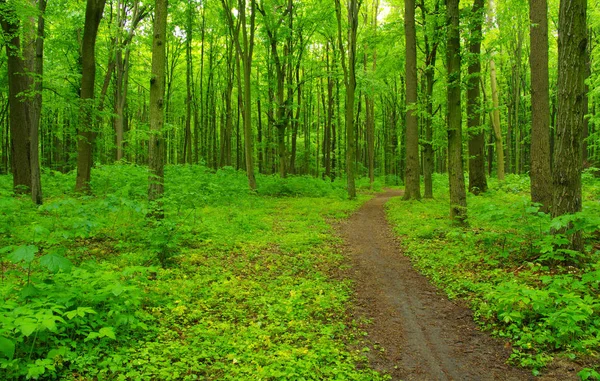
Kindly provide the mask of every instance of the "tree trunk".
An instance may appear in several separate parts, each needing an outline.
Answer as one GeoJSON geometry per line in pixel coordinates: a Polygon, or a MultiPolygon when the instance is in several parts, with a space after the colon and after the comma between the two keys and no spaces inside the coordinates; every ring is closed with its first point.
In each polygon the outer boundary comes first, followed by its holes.
{"type": "Polygon", "coordinates": [[[490,73],[492,97],[493,106],[492,117],[493,127],[495,136],[495,140],[497,160],[497,177],[502,182],[505,178],[505,164],[503,143],[500,122],[500,117],[498,93],[496,75],[496,67],[493,58],[490,62],[490,73]]]}
{"type": "Polygon", "coordinates": [[[417,80],[416,57],[415,1],[413,0],[404,0],[405,15],[404,19],[406,47],[405,51],[406,67],[406,103],[407,109],[405,117],[406,119],[406,138],[405,142],[406,148],[405,187],[404,200],[420,199],[420,177],[419,154],[419,134],[417,114],[417,80]]]}
{"type": "Polygon", "coordinates": [[[469,45],[470,57],[468,71],[469,75],[467,97],[468,107],[467,105],[469,141],[468,145],[469,151],[469,191],[475,194],[487,191],[487,182],[485,172],[485,138],[481,115],[480,83],[481,65],[480,54],[482,35],[482,28],[484,8],[484,0],[474,0],[471,17],[473,18],[472,24],[470,28],[470,47],[469,45]]]}
{"type": "Polygon", "coordinates": [[[95,48],[96,40],[99,24],[101,20],[106,0],[87,0],[84,30],[83,34],[81,59],[82,65],[81,91],[80,96],[81,101],[78,133],[77,148],[78,155],[77,162],[76,190],[80,192],[89,192],[90,188],[90,181],[91,169],[93,162],[92,149],[95,137],[95,133],[92,129],[93,121],[95,70],[96,72],[95,48]]]}
{"type": "Polygon", "coordinates": [[[152,69],[150,81],[150,131],[149,154],[149,181],[148,196],[149,202],[154,203],[152,210],[153,217],[160,219],[164,218],[164,213],[162,199],[164,192],[165,142],[163,133],[165,97],[165,64],[166,52],[165,54],[168,0],[155,0],[155,13],[153,31],[152,64],[152,69]]]}
{"type": "MultiPolygon", "coordinates": [[[[554,151],[552,216],[556,217],[566,214],[571,214],[581,211],[582,205],[581,172],[582,168],[581,142],[584,116],[585,83],[587,38],[586,18],[587,8],[587,0],[561,0],[559,16],[559,31],[558,56],[559,60],[558,75],[558,108],[556,132],[554,151]]],[[[575,250],[583,250],[583,244],[581,233],[577,232],[571,236],[571,248],[575,250]]]]}
{"type": "Polygon", "coordinates": [[[192,97],[193,78],[192,75],[192,50],[193,28],[193,7],[191,1],[187,5],[187,12],[186,39],[186,85],[187,89],[186,104],[186,115],[184,139],[183,161],[188,164],[192,163],[192,97]]]}
{"type": "Polygon", "coordinates": [[[531,167],[530,171],[531,181],[531,194],[532,202],[541,204],[541,211],[549,212],[552,201],[552,179],[550,153],[550,132],[549,128],[550,116],[548,52],[548,37],[547,0],[530,0],[530,29],[531,49],[530,53],[531,83],[532,128],[531,135],[531,167]]]}
{"type": "Polygon", "coordinates": [[[346,87],[346,119],[345,123],[346,129],[346,167],[347,183],[349,198],[353,200],[356,196],[355,175],[355,150],[354,111],[356,80],[355,72],[356,54],[356,43],[359,9],[361,3],[356,0],[349,0],[347,5],[348,25],[348,38],[347,42],[348,50],[348,61],[347,65],[342,38],[341,9],[341,5],[340,0],[335,0],[338,29],[338,42],[344,76],[344,80],[346,87]]]}
{"type": "Polygon", "coordinates": [[[450,217],[461,224],[466,222],[467,216],[467,209],[462,152],[462,124],[461,101],[461,81],[460,68],[461,64],[460,53],[459,16],[459,0],[446,0],[448,29],[447,36],[447,44],[446,61],[448,80],[447,88],[448,136],[448,163],[450,198],[450,217]]]}

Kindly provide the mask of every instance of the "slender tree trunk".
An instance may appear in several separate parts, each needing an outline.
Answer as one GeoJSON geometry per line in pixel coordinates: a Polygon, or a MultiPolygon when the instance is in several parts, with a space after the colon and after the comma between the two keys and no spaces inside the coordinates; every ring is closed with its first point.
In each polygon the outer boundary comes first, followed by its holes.
{"type": "Polygon", "coordinates": [[[531,137],[531,192],[532,202],[541,204],[541,211],[549,212],[552,202],[552,179],[550,153],[550,132],[549,127],[550,117],[548,50],[548,22],[547,15],[548,9],[547,0],[530,0],[530,29],[531,49],[530,53],[531,85],[532,126],[531,137]]]}
{"type": "Polygon", "coordinates": [[[461,102],[461,81],[460,68],[461,64],[460,53],[459,16],[459,0],[446,0],[448,33],[447,31],[447,55],[446,53],[448,80],[447,98],[448,126],[448,162],[450,197],[450,215],[453,220],[462,223],[466,223],[467,213],[467,209],[462,152],[462,125],[461,102]]]}
{"type": "Polygon", "coordinates": [[[161,199],[164,193],[164,175],[165,153],[165,144],[163,132],[164,119],[165,73],[165,55],[168,0],[155,0],[155,13],[153,31],[152,66],[152,71],[150,81],[150,131],[149,154],[149,179],[148,198],[151,203],[154,203],[152,213],[153,217],[161,219],[165,216],[161,199]]]}
{"type": "Polygon", "coordinates": [[[469,151],[469,191],[475,194],[487,191],[487,182],[485,172],[485,140],[484,129],[482,125],[481,111],[480,88],[481,63],[480,56],[484,7],[484,0],[474,0],[472,11],[472,16],[473,20],[470,30],[470,57],[468,70],[469,74],[467,97],[468,107],[467,105],[469,141],[468,145],[469,151]]]}
{"type": "Polygon", "coordinates": [[[404,19],[406,47],[405,51],[406,69],[406,101],[407,109],[405,117],[406,119],[406,144],[405,189],[404,200],[421,199],[420,190],[419,141],[419,133],[417,113],[417,91],[416,46],[415,11],[415,4],[414,0],[404,0],[405,15],[404,19]]]}
{"type": "Polygon", "coordinates": [[[505,178],[505,166],[504,151],[500,121],[499,100],[496,76],[496,71],[495,60],[490,60],[490,73],[492,97],[493,106],[492,117],[493,126],[495,137],[495,141],[497,160],[497,177],[502,182],[505,178]]]}
{"type": "Polygon", "coordinates": [[[91,169],[93,162],[92,149],[95,137],[95,132],[90,128],[93,124],[94,94],[95,73],[96,69],[95,48],[96,40],[99,24],[101,20],[106,0],[87,0],[84,30],[83,34],[81,59],[82,63],[81,94],[80,95],[81,103],[77,145],[77,153],[78,151],[77,163],[76,190],[80,192],[89,192],[90,188],[90,181],[91,169]]]}
{"type": "MultiPolygon", "coordinates": [[[[558,75],[558,108],[555,145],[554,150],[553,184],[554,188],[552,210],[552,217],[579,212],[582,208],[582,200],[581,177],[582,166],[581,143],[584,115],[585,83],[587,38],[586,16],[587,10],[587,0],[561,0],[559,16],[559,32],[558,55],[559,60],[558,75]]],[[[583,250],[583,244],[581,233],[577,232],[571,236],[571,248],[575,250],[583,250]]]]}
{"type": "MultiPolygon", "coordinates": [[[[425,115],[424,119],[425,123],[425,137],[423,145],[423,168],[424,190],[424,198],[433,198],[433,187],[432,176],[434,169],[433,131],[433,93],[435,81],[435,68],[439,43],[434,35],[434,40],[430,42],[429,37],[426,33],[424,36],[425,48],[425,68],[424,72],[425,80],[425,115]]],[[[425,9],[425,1],[421,0],[421,5],[422,17],[424,24],[428,18],[425,9]]],[[[436,16],[433,20],[432,30],[436,30],[438,25],[436,16]]],[[[437,14],[439,10],[439,0],[435,4],[434,14],[437,14]]]]}
{"type": "Polygon", "coordinates": [[[344,76],[344,80],[346,87],[346,148],[346,168],[347,182],[349,198],[353,200],[356,196],[355,175],[355,149],[354,112],[356,81],[355,71],[356,55],[356,43],[358,20],[358,16],[361,2],[356,0],[349,0],[347,5],[348,25],[348,39],[347,43],[348,49],[348,62],[347,65],[344,50],[342,38],[341,7],[340,0],[335,0],[338,29],[338,42],[344,76]]]}
{"type": "Polygon", "coordinates": [[[186,85],[187,89],[186,104],[186,115],[184,139],[183,161],[188,164],[192,164],[192,127],[191,129],[192,121],[192,88],[193,84],[192,71],[192,51],[193,29],[193,7],[191,1],[187,5],[187,13],[186,40],[186,85]]]}

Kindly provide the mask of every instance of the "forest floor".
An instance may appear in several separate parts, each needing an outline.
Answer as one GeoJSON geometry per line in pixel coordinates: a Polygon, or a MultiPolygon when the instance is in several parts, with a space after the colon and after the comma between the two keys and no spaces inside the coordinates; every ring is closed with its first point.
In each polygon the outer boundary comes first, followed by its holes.
{"type": "Polygon", "coordinates": [[[366,321],[364,328],[372,346],[368,355],[371,367],[390,376],[394,380],[558,380],[577,379],[574,375],[558,368],[550,369],[541,377],[534,377],[529,370],[509,366],[506,362],[511,352],[509,345],[480,330],[474,321],[471,310],[441,294],[426,278],[414,270],[409,259],[402,254],[400,243],[395,237],[385,217],[384,205],[392,197],[401,196],[401,191],[388,190],[369,201],[338,228],[343,239],[352,264],[349,276],[355,283],[355,319],[366,321]]]}

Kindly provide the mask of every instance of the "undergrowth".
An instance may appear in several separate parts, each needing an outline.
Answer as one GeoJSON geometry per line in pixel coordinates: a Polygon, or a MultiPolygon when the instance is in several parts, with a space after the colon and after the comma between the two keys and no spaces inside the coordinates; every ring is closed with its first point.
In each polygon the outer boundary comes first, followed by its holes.
{"type": "MultiPolygon", "coordinates": [[[[92,175],[92,196],[73,194],[74,174],[44,172],[45,205],[33,206],[28,198],[12,195],[10,177],[0,178],[0,380],[32,379],[167,380],[221,379],[226,380],[306,380],[310,379],[377,380],[384,378],[364,365],[364,356],[349,348],[360,347],[358,327],[346,318],[350,289],[349,284],[331,277],[344,262],[327,221],[344,217],[368,198],[348,202],[342,180],[331,182],[305,177],[258,177],[259,189],[254,193],[248,191],[245,174],[227,167],[214,173],[204,167],[174,166],[166,169],[165,220],[149,222],[146,198],[148,172],[139,166],[117,165],[96,168],[92,175]]],[[[358,187],[369,188],[364,179],[358,187]]]]}
{"type": "MultiPolygon", "coordinates": [[[[448,218],[449,208],[446,176],[436,176],[435,199],[409,202],[394,199],[387,206],[388,216],[398,234],[402,237],[406,253],[416,266],[451,297],[468,300],[481,324],[496,335],[507,338],[513,346],[512,360],[522,366],[531,367],[536,374],[557,355],[585,363],[598,363],[600,343],[600,246],[599,238],[600,204],[597,196],[600,182],[589,176],[584,177],[585,199],[583,211],[577,215],[552,219],[529,201],[529,178],[511,175],[502,183],[492,182],[489,191],[479,196],[468,195],[468,228],[454,226],[448,218]],[[579,230],[584,235],[586,246],[584,253],[564,249],[567,235],[579,230]],[[550,233],[567,227],[565,235],[550,233]]],[[[598,378],[598,372],[592,368],[585,368],[579,374],[584,379],[598,378]]]]}

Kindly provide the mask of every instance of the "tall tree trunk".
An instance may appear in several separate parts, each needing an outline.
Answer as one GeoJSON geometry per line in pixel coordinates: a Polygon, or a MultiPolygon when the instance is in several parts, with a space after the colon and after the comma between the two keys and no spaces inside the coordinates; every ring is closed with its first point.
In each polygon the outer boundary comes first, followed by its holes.
{"type": "Polygon", "coordinates": [[[420,199],[420,177],[419,154],[419,134],[417,112],[417,90],[416,48],[415,9],[415,0],[404,0],[405,15],[404,19],[406,47],[405,51],[406,69],[406,101],[407,109],[405,117],[406,119],[406,138],[405,142],[406,148],[405,187],[404,200],[420,199]]]}
{"type": "MultiPolygon", "coordinates": [[[[31,163],[31,134],[33,122],[30,118],[35,114],[31,110],[34,106],[31,99],[22,99],[19,95],[32,90],[33,79],[26,71],[28,66],[22,55],[21,48],[21,35],[19,18],[12,7],[6,7],[6,13],[0,13],[0,19],[6,43],[9,94],[8,95],[11,156],[11,167],[13,175],[13,188],[16,193],[30,193],[32,176],[31,163]]],[[[4,5],[5,0],[0,3],[4,5]]]]}
{"type": "Polygon", "coordinates": [[[492,117],[493,129],[494,129],[497,160],[497,177],[502,182],[505,178],[505,164],[503,143],[500,122],[499,100],[497,84],[496,69],[495,62],[492,58],[490,62],[490,73],[492,97],[493,106],[492,117]]]}
{"type": "Polygon", "coordinates": [[[347,56],[348,60],[347,65],[342,38],[341,7],[340,0],[335,0],[338,29],[338,42],[344,76],[344,80],[346,88],[346,119],[345,123],[346,129],[346,167],[347,183],[349,198],[353,200],[356,196],[355,175],[355,152],[354,111],[356,80],[355,72],[356,54],[356,42],[358,22],[358,16],[361,2],[357,0],[349,0],[347,5],[348,27],[347,43],[348,49],[347,56]]]}
{"type": "Polygon", "coordinates": [[[549,212],[552,201],[552,179],[550,153],[550,131],[549,127],[550,117],[548,50],[548,35],[547,0],[530,0],[530,40],[531,96],[532,118],[531,145],[531,168],[530,172],[531,180],[531,194],[532,202],[541,204],[541,211],[549,212]]]}
{"type": "Polygon", "coordinates": [[[249,187],[252,191],[256,189],[256,181],[254,171],[252,124],[251,103],[252,99],[251,84],[251,73],[255,31],[256,4],[255,0],[250,0],[250,17],[249,24],[246,16],[247,0],[238,0],[238,18],[234,23],[231,7],[226,0],[220,0],[223,6],[226,14],[228,24],[232,34],[238,55],[242,64],[244,78],[243,95],[244,148],[246,169],[249,187]],[[242,38],[240,42],[240,33],[242,38]]]}
{"type": "Polygon", "coordinates": [[[487,191],[487,182],[485,172],[485,140],[484,129],[482,125],[481,110],[480,88],[481,62],[480,55],[482,35],[482,28],[484,8],[484,0],[474,0],[472,9],[469,48],[470,56],[468,71],[469,75],[467,97],[468,107],[467,105],[469,141],[468,145],[469,151],[469,191],[475,194],[487,191]]]}
{"type": "Polygon", "coordinates": [[[101,20],[106,0],[87,0],[84,30],[83,34],[81,59],[82,65],[81,91],[80,96],[81,101],[78,133],[77,148],[78,155],[77,162],[76,190],[80,192],[89,192],[90,188],[90,178],[93,161],[92,149],[95,138],[95,134],[90,127],[93,125],[94,93],[95,73],[96,69],[95,48],[96,40],[99,24],[101,20]]]}
{"type": "MultiPolygon", "coordinates": [[[[581,142],[584,116],[585,82],[586,63],[587,33],[586,21],[587,5],[587,0],[561,0],[559,16],[558,65],[558,108],[556,132],[554,151],[553,184],[554,188],[553,194],[552,217],[579,212],[582,208],[581,172],[582,168],[581,142]]],[[[583,250],[583,240],[579,231],[571,236],[571,248],[577,250],[583,250]]]]}
{"type": "Polygon", "coordinates": [[[161,199],[164,193],[164,175],[165,153],[165,144],[163,132],[164,119],[165,73],[165,64],[166,52],[165,54],[168,0],[155,0],[155,13],[153,31],[152,64],[152,69],[150,81],[150,130],[149,155],[149,179],[148,198],[151,203],[154,203],[152,213],[153,217],[161,219],[165,216],[161,199]]]}
{"type": "Polygon", "coordinates": [[[186,33],[186,85],[187,89],[186,104],[186,115],[184,139],[183,161],[188,164],[192,163],[192,97],[193,78],[192,75],[192,50],[193,28],[193,9],[192,2],[188,2],[186,33]]]}
{"type": "Polygon", "coordinates": [[[467,209],[462,152],[462,125],[461,102],[461,81],[460,68],[461,64],[460,53],[459,16],[459,0],[446,0],[448,29],[447,34],[447,49],[446,58],[448,81],[447,87],[448,137],[448,162],[450,197],[450,215],[453,220],[462,223],[466,223],[467,213],[467,209]]]}
{"type": "MultiPolygon", "coordinates": [[[[433,132],[433,93],[435,81],[435,68],[439,41],[434,35],[434,40],[430,42],[429,37],[426,33],[424,36],[425,48],[425,68],[424,72],[425,80],[425,137],[423,145],[423,167],[424,189],[424,198],[433,198],[433,187],[432,176],[434,169],[433,132]]],[[[422,0],[420,5],[422,13],[423,24],[428,20],[425,8],[425,1],[422,0]]],[[[434,16],[438,14],[439,8],[439,1],[435,2],[434,16]]],[[[433,17],[433,23],[432,30],[437,30],[437,17],[433,17]]]]}

